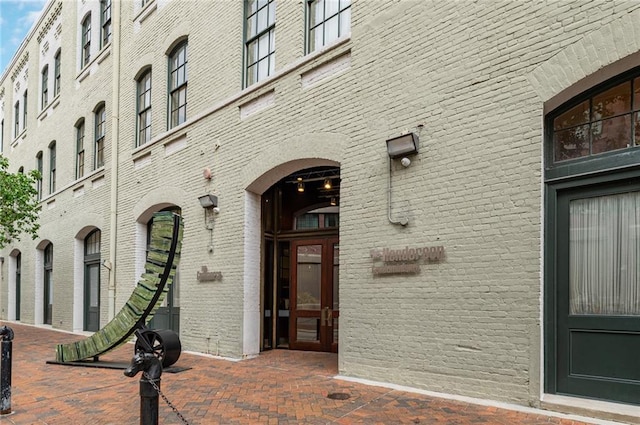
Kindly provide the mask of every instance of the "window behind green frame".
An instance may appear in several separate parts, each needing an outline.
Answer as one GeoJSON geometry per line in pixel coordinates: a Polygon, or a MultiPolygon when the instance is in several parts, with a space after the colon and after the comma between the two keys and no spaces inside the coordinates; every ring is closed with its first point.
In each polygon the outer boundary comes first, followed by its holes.
{"type": "Polygon", "coordinates": [[[351,0],[307,0],[307,19],[308,23],[307,52],[313,52],[350,33],[351,21],[351,0]]]}
{"type": "Polygon", "coordinates": [[[137,87],[137,107],[138,115],[137,126],[138,130],[137,141],[137,146],[141,146],[147,143],[151,140],[151,70],[149,70],[138,80],[137,87]]]}
{"type": "Polygon", "coordinates": [[[245,76],[245,87],[249,86],[273,74],[275,69],[275,0],[246,0],[245,3],[245,61],[246,65],[245,76]]]}
{"type": "Polygon", "coordinates": [[[170,114],[169,121],[169,129],[186,122],[187,93],[188,73],[187,64],[188,66],[187,51],[187,42],[185,41],[176,47],[171,54],[169,58],[169,110],[170,114]]]}

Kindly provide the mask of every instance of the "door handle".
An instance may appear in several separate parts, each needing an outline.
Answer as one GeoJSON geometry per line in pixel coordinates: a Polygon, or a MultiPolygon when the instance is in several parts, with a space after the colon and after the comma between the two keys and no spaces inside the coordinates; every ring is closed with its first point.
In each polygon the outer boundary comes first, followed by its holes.
{"type": "Polygon", "coordinates": [[[332,327],[332,310],[328,307],[324,307],[321,312],[321,325],[324,326],[332,327]]]}

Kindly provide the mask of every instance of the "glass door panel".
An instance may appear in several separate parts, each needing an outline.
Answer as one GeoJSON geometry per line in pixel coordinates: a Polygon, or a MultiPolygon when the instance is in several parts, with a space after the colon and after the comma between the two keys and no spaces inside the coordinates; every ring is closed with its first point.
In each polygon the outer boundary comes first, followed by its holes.
{"type": "Polygon", "coordinates": [[[558,193],[556,237],[557,336],[555,392],[629,403],[640,404],[640,371],[637,366],[637,353],[640,349],[640,227],[640,183],[571,189],[558,193]]]}
{"type": "Polygon", "coordinates": [[[337,351],[338,308],[338,265],[339,247],[336,237],[322,239],[293,241],[290,246],[293,254],[291,265],[292,286],[291,297],[290,348],[297,349],[325,351],[337,351]]]}

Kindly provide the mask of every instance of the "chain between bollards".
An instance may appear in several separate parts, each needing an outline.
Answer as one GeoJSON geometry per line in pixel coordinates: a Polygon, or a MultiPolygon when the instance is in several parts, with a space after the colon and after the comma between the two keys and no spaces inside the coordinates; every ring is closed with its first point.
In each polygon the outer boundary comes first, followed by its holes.
{"type": "Polygon", "coordinates": [[[14,337],[14,331],[9,327],[3,325],[0,329],[0,336],[2,336],[2,340],[0,344],[0,351],[1,355],[0,360],[0,415],[3,415],[11,413],[11,373],[12,351],[12,341],[14,337]]]}

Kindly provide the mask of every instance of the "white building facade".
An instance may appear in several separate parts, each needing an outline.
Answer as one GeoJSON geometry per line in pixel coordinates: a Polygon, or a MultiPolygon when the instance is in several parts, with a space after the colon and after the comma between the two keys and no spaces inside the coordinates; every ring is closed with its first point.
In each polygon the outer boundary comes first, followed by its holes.
{"type": "Polygon", "coordinates": [[[640,413],[640,377],[634,357],[640,347],[640,116],[640,4],[632,1],[496,1],[463,2],[335,0],[268,0],[209,2],[161,0],[63,2],[51,0],[0,80],[1,148],[13,171],[40,169],[41,229],[37,240],[23,239],[1,250],[0,318],[73,331],[96,331],[124,305],[144,267],[151,214],[164,209],[180,213],[186,222],[178,280],[152,325],[178,331],[184,349],[233,358],[251,357],[270,349],[337,351],[340,375],[458,395],[626,419],[640,413]],[[410,147],[404,154],[389,155],[387,142],[410,147]],[[214,194],[216,205],[203,208],[198,198],[214,194]]]}

